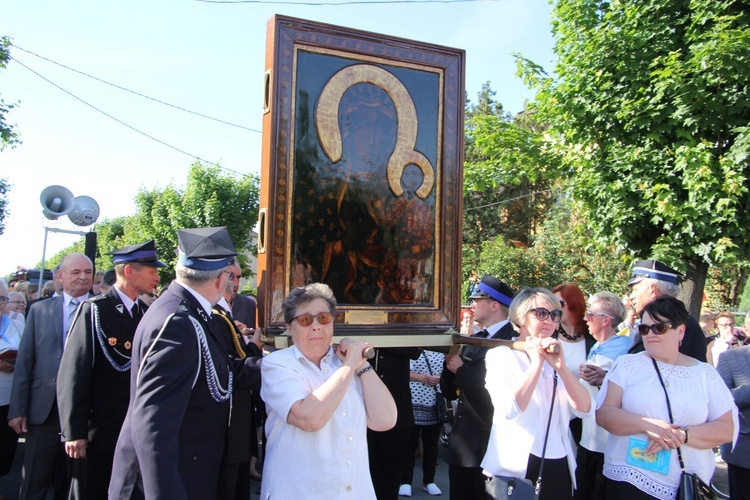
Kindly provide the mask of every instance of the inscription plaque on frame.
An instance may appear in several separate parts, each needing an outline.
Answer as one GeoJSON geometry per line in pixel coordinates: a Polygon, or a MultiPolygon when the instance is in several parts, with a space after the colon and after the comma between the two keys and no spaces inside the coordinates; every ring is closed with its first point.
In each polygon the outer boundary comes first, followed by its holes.
{"type": "Polygon", "coordinates": [[[272,333],[285,329],[280,305],[291,288],[319,281],[332,287],[339,305],[336,317],[336,334],[438,334],[456,326],[460,303],[460,277],[464,87],[464,51],[287,17],[275,16],[268,24],[261,180],[258,291],[260,322],[272,333]]]}

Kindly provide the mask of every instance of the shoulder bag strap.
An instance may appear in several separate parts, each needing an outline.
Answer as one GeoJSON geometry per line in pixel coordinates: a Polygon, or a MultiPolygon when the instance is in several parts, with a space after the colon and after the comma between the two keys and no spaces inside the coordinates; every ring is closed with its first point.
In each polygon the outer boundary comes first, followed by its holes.
{"type": "MultiPolygon", "coordinates": [[[[674,423],[672,413],[671,406],[666,387],[664,383],[659,369],[656,361],[652,356],[651,358],[652,362],[657,374],[660,383],[664,391],[665,396],[667,405],[668,412],[670,423],[674,423]]],[[[684,464],[681,453],[681,449],[678,445],[677,450],[678,460],[682,471],[684,472],[684,464]]]]}
{"type": "Polygon", "coordinates": [[[545,457],[550,428],[555,401],[558,378],[556,371],[554,371],[553,384],[553,389],[548,420],[546,428],[544,441],[538,476],[535,486],[535,492],[538,497],[541,488],[543,467],[544,467],[545,457]]]}

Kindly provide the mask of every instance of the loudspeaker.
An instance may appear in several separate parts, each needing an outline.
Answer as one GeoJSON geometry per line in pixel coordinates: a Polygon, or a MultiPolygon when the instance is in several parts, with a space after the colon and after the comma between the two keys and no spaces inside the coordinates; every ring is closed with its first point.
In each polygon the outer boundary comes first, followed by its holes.
{"type": "Polygon", "coordinates": [[[43,207],[43,213],[45,217],[51,220],[56,220],[61,216],[69,213],[74,208],[75,202],[75,198],[72,192],[63,186],[55,185],[51,185],[44,189],[40,196],[40,201],[43,207]]]}
{"type": "Polygon", "coordinates": [[[86,196],[77,196],[74,205],[68,216],[72,223],[78,226],[87,226],[93,224],[98,218],[100,211],[98,203],[93,198],[86,196]]]}

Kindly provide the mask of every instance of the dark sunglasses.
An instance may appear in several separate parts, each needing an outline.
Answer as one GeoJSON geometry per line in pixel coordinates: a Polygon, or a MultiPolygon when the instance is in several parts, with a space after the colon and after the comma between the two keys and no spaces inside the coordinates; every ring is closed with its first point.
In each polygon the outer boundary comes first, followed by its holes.
{"type": "Polygon", "coordinates": [[[561,299],[559,301],[561,305],[561,307],[565,307],[567,304],[565,300],[561,299]]]}
{"type": "Polygon", "coordinates": [[[292,321],[296,320],[300,326],[306,327],[312,324],[314,319],[317,319],[318,323],[322,325],[328,324],[332,322],[333,318],[332,314],[328,312],[322,312],[314,315],[307,313],[299,315],[293,318],[292,321]]]}
{"type": "Polygon", "coordinates": [[[639,324],[638,330],[641,336],[647,336],[650,331],[657,335],[663,335],[673,326],[668,323],[656,323],[652,325],[639,324]]]}
{"type": "Polygon", "coordinates": [[[551,318],[553,322],[558,323],[560,322],[562,315],[562,311],[557,309],[551,311],[545,308],[538,307],[530,310],[529,313],[533,312],[538,320],[543,321],[548,320],[546,319],[551,318]]]}

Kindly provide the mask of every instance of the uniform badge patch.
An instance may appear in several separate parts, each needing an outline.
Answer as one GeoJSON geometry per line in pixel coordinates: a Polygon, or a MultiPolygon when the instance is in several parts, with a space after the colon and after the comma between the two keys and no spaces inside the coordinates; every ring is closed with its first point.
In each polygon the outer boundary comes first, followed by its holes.
{"type": "Polygon", "coordinates": [[[111,346],[115,346],[117,343],[117,338],[113,337],[109,337],[108,340],[109,345],[111,346]]]}
{"type": "Polygon", "coordinates": [[[131,349],[132,344],[131,343],[130,341],[126,341],[124,344],[124,348],[127,350],[131,349]]]}

